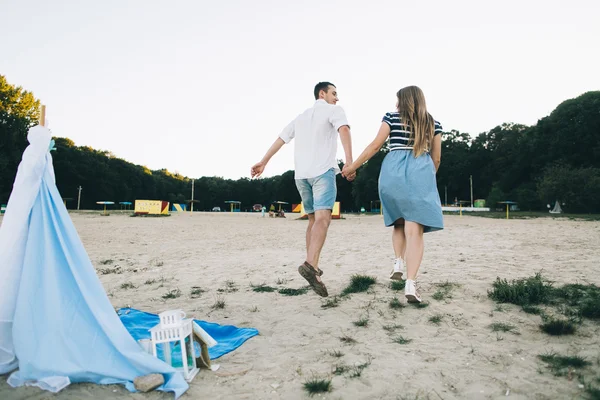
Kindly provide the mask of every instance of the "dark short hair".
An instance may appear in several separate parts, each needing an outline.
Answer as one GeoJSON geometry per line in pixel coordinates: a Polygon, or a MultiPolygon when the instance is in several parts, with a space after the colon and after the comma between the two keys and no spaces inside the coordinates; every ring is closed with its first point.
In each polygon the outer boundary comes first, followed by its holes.
{"type": "Polygon", "coordinates": [[[322,89],[323,90],[326,92],[328,91],[328,87],[330,86],[337,87],[333,84],[325,81],[325,82],[318,82],[314,89],[314,94],[315,100],[318,100],[319,98],[319,93],[322,89]]]}

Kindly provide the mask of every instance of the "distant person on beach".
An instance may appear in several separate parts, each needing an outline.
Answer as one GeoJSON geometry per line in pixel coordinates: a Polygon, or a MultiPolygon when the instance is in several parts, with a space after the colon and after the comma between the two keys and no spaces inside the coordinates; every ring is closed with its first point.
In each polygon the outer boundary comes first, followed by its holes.
{"type": "MultiPolygon", "coordinates": [[[[340,171],[336,159],[338,133],[344,150],[346,164],[352,164],[351,132],[344,110],[336,105],[338,99],[336,86],[329,82],[319,82],[314,89],[315,104],[304,111],[286,126],[262,159],[251,168],[251,177],[258,177],[262,174],[268,162],[283,146],[295,138],[295,182],[309,221],[306,233],[306,247],[307,253],[305,262],[299,266],[298,270],[301,276],[305,278],[316,293],[324,298],[328,296],[327,288],[321,279],[323,272],[319,267],[320,254],[326,238],[337,193],[336,176],[340,171]]],[[[346,174],[347,180],[354,180],[355,173],[346,174]]]]}
{"type": "Polygon", "coordinates": [[[424,253],[423,233],[443,229],[443,218],[440,200],[436,182],[436,175],[441,159],[441,138],[442,126],[428,113],[423,92],[417,86],[409,86],[398,91],[396,110],[385,114],[377,136],[373,141],[354,162],[345,166],[341,174],[354,176],[356,170],[377,153],[387,140],[389,152],[382,163],[379,179],[379,194],[382,205],[385,225],[393,228],[392,238],[395,260],[390,279],[395,280],[406,279],[405,294],[408,302],[421,302],[421,295],[417,289],[416,278],[424,253]]]}

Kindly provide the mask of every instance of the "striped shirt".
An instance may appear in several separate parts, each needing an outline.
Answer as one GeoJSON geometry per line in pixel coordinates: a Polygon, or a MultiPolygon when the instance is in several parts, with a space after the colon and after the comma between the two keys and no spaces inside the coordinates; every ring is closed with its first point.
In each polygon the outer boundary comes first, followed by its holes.
{"type": "MultiPolygon", "coordinates": [[[[409,126],[401,121],[399,114],[399,112],[387,112],[381,121],[387,123],[390,127],[390,133],[388,143],[388,150],[411,149],[414,148],[409,144],[412,133],[408,130],[409,126]]],[[[440,123],[434,120],[434,136],[442,133],[442,127],[440,123]]]]}

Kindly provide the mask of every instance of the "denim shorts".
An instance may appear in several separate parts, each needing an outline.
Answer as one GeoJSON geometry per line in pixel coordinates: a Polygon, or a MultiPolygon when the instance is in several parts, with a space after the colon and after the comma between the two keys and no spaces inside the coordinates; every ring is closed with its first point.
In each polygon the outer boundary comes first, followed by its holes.
{"type": "Polygon", "coordinates": [[[295,179],[296,185],[301,197],[304,209],[307,214],[312,214],[316,211],[321,210],[333,210],[337,194],[336,179],[336,175],[333,168],[332,168],[323,174],[317,177],[308,179],[295,179]]]}

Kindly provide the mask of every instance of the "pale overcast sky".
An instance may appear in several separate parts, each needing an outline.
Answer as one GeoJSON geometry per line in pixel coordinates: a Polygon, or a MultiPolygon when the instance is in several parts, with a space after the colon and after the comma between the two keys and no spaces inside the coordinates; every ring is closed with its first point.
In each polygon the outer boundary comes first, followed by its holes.
{"type": "MultiPolygon", "coordinates": [[[[335,83],[352,128],[355,158],[374,137],[384,113],[394,109],[396,91],[405,85],[419,85],[424,91],[431,114],[448,130],[454,129],[475,135],[507,121],[532,125],[552,111],[560,102],[600,87],[600,1],[510,0],[500,2],[476,1],[385,1],[319,0],[291,1],[271,0],[194,1],[116,0],[87,1],[0,0],[0,71],[10,82],[33,92],[47,106],[50,127],[56,136],[72,138],[76,144],[107,150],[131,162],[155,169],[165,168],[191,177],[218,176],[236,179],[247,175],[288,121],[313,104],[313,86],[322,79],[335,83]]],[[[265,172],[266,177],[293,169],[293,142],[276,155],[265,172]]]]}

